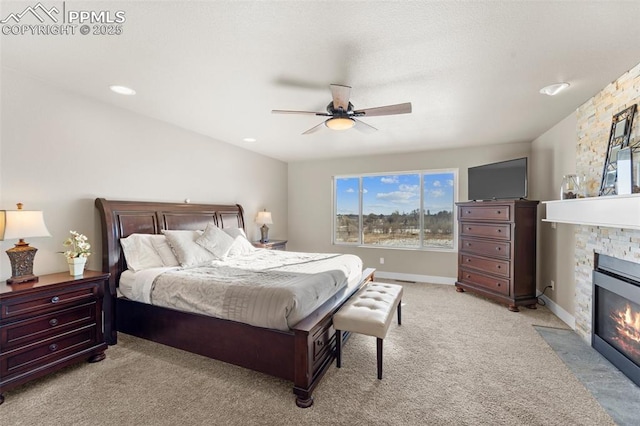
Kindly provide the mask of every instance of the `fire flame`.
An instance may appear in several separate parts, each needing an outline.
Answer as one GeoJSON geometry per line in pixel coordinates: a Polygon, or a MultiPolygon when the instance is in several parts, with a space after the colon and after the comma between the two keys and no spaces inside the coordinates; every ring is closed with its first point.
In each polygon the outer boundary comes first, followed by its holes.
{"type": "Polygon", "coordinates": [[[626,306],[623,310],[611,312],[610,318],[614,321],[617,335],[613,340],[620,345],[624,352],[636,360],[636,363],[640,363],[640,311],[635,312],[629,304],[626,304],[626,306]]]}

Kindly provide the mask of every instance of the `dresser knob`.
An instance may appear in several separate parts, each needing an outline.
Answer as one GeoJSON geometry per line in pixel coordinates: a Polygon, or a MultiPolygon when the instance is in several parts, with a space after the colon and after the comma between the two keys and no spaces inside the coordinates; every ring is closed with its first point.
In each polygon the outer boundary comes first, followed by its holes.
{"type": "Polygon", "coordinates": [[[60,299],[58,296],[54,296],[51,300],[51,303],[58,303],[60,299]]]}
{"type": "Polygon", "coordinates": [[[499,251],[501,250],[501,247],[496,247],[496,250],[499,251]]]}
{"type": "Polygon", "coordinates": [[[58,345],[54,343],[54,344],[49,345],[49,350],[52,352],[56,351],[58,349],[58,345]]]}
{"type": "Polygon", "coordinates": [[[497,283],[497,287],[500,287],[502,285],[499,283],[497,283]]]}
{"type": "Polygon", "coordinates": [[[501,233],[501,229],[497,229],[497,232],[500,233],[501,233]]]}
{"type": "Polygon", "coordinates": [[[501,211],[499,210],[498,209],[497,214],[501,214],[501,211]]]}
{"type": "Polygon", "coordinates": [[[466,259],[467,262],[471,262],[471,259],[469,258],[466,259]]]}
{"type": "Polygon", "coordinates": [[[501,265],[497,265],[497,269],[501,269],[501,265]]]}
{"type": "Polygon", "coordinates": [[[467,227],[467,231],[471,231],[471,227],[467,227]]]}
{"type": "Polygon", "coordinates": [[[58,324],[58,320],[54,318],[49,321],[49,324],[52,326],[56,326],[58,324]]]}
{"type": "Polygon", "coordinates": [[[470,279],[470,275],[468,273],[466,277],[468,279],[470,279]]]}

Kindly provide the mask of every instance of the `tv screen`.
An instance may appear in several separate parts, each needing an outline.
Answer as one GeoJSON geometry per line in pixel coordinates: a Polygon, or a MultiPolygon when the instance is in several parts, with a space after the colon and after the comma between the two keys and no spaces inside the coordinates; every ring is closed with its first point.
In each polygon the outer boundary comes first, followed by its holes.
{"type": "Polygon", "coordinates": [[[500,162],[474,167],[468,168],[468,199],[473,200],[514,199],[527,198],[527,158],[521,158],[512,160],[500,162]]]}

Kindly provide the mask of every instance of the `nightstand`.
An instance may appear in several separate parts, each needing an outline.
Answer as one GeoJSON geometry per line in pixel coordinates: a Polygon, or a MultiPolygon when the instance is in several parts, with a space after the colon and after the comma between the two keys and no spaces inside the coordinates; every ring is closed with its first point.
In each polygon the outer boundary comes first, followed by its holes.
{"type": "Polygon", "coordinates": [[[34,379],[56,371],[71,364],[82,361],[97,362],[104,359],[107,346],[104,339],[102,321],[102,301],[109,274],[95,271],[85,271],[82,276],[74,277],[67,272],[39,276],[39,281],[8,285],[4,282],[0,283],[0,405],[4,400],[4,392],[34,379]]]}
{"type": "Polygon", "coordinates": [[[288,241],[289,240],[271,240],[265,243],[261,243],[260,241],[254,241],[252,244],[257,248],[262,248],[272,250],[286,250],[286,245],[288,241]]]}

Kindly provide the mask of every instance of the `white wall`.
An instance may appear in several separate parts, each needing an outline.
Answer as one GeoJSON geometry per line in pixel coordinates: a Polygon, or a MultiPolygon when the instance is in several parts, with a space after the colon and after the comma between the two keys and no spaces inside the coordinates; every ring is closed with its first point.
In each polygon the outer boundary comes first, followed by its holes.
{"type": "MultiPolygon", "coordinates": [[[[567,174],[572,174],[576,172],[577,121],[575,112],[563,120],[532,142],[532,157],[530,175],[532,180],[531,195],[540,200],[556,200],[560,198],[560,188],[563,176],[567,174]]],[[[551,224],[546,222],[539,222],[538,233],[538,283],[537,287],[541,292],[553,279],[555,283],[555,290],[548,289],[545,294],[572,316],[574,312],[575,275],[575,225],[558,224],[555,230],[551,224]]],[[[539,218],[545,218],[544,204],[539,206],[539,218]]]]}
{"type": "MultiPolygon", "coordinates": [[[[250,237],[259,239],[259,228],[253,221],[257,211],[266,208],[273,213],[270,238],[287,238],[287,164],[198,134],[169,124],[70,93],[2,68],[0,171],[0,209],[15,209],[15,203],[24,202],[25,209],[42,210],[52,238],[36,238],[27,241],[39,249],[35,259],[34,272],[40,274],[67,270],[64,259],[58,252],[63,249],[61,244],[71,230],[85,233],[95,248],[89,262],[90,269],[101,269],[101,233],[98,215],[94,205],[94,198],[180,202],[188,198],[193,202],[242,204],[245,209],[246,228],[250,237]]],[[[0,279],[7,279],[11,273],[7,256],[2,254],[0,262],[0,279]]],[[[14,242],[1,242],[2,251],[10,248],[14,242]]]]}
{"type": "Polygon", "coordinates": [[[530,152],[530,143],[511,144],[388,155],[366,156],[328,160],[289,162],[289,186],[289,249],[300,251],[353,253],[361,257],[366,267],[374,267],[381,271],[397,274],[405,274],[447,278],[451,280],[457,278],[457,252],[425,251],[378,248],[367,248],[332,245],[332,177],[336,175],[368,173],[380,173],[434,169],[459,169],[459,182],[458,200],[467,200],[467,168],[481,164],[528,156],[530,152]],[[385,257],[384,265],[379,264],[379,257],[385,257]]]}

